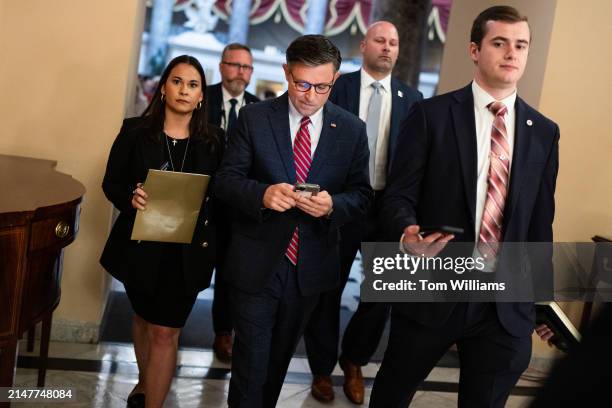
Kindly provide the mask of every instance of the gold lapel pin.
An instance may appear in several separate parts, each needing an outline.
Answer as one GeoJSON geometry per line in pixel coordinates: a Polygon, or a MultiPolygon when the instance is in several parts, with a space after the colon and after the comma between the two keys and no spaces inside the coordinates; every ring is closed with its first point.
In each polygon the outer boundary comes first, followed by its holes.
{"type": "Polygon", "coordinates": [[[336,123],[333,123],[333,122],[329,125],[333,128],[336,128],[336,123]]]}
{"type": "Polygon", "coordinates": [[[526,122],[526,123],[528,126],[532,126],[533,124],[532,120],[528,119],[526,122]]]}

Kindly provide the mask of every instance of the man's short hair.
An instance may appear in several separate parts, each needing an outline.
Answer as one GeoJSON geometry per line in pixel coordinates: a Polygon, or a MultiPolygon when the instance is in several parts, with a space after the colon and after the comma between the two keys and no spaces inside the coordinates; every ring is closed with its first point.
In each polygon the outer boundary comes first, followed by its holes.
{"type": "Polygon", "coordinates": [[[482,40],[485,36],[487,32],[487,21],[500,21],[508,23],[528,22],[527,17],[520,14],[517,9],[510,6],[493,6],[481,12],[474,21],[471,30],[470,41],[476,44],[480,50],[482,40]]]}
{"type": "Polygon", "coordinates": [[[322,35],[304,35],[294,40],[289,46],[286,51],[286,61],[288,65],[299,63],[312,67],[332,63],[334,67],[334,71],[338,72],[342,60],[340,51],[328,38],[322,35]]]}
{"type": "Polygon", "coordinates": [[[224,48],[222,52],[221,59],[223,60],[225,57],[226,52],[232,50],[242,50],[247,51],[252,57],[252,53],[250,48],[246,45],[239,43],[230,43],[224,48]]]}

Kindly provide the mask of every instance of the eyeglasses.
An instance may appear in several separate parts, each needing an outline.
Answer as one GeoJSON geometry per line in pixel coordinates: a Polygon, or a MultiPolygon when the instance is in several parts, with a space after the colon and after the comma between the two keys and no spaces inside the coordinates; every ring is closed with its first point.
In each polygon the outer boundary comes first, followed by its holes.
{"type": "MultiPolygon", "coordinates": [[[[308,82],[304,81],[294,81],[293,82],[296,89],[301,92],[307,92],[314,87],[316,94],[327,94],[331,89],[334,83],[324,83],[312,84],[308,82]]],[[[290,72],[290,74],[293,79],[293,76],[290,72]]]]}
{"type": "Polygon", "coordinates": [[[221,63],[225,65],[229,66],[237,70],[243,69],[243,70],[247,71],[251,71],[253,70],[253,66],[252,65],[236,63],[234,62],[230,62],[222,61],[221,63]]]}

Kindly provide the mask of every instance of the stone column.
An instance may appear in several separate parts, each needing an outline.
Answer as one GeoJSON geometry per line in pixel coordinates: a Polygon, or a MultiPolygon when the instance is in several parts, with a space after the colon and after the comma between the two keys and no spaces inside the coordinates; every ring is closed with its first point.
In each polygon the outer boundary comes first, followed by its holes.
{"type": "Polygon", "coordinates": [[[233,0],[232,10],[229,23],[228,43],[238,42],[243,44],[247,44],[249,25],[249,18],[251,7],[251,0],[233,0]]]}
{"type": "Polygon", "coordinates": [[[304,30],[304,34],[323,34],[324,30],[326,14],[327,12],[328,0],[308,0],[307,5],[307,18],[305,24],[304,30]]]}
{"type": "Polygon", "coordinates": [[[398,30],[400,42],[400,48],[399,57],[393,73],[396,77],[410,84],[415,87],[418,85],[423,45],[426,40],[426,29],[427,17],[431,7],[431,0],[374,0],[373,5],[372,16],[370,20],[371,23],[379,20],[385,20],[394,24],[398,30]]]}
{"type": "Polygon", "coordinates": [[[147,51],[146,60],[146,71],[148,75],[160,75],[166,63],[167,41],[170,32],[173,10],[174,0],[154,0],[153,3],[147,51]]]}

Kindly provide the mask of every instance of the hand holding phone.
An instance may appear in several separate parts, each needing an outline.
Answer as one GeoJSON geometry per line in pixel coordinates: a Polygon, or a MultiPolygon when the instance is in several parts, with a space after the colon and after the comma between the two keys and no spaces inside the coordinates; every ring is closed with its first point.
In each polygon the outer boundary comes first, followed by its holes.
{"type": "Polygon", "coordinates": [[[265,190],[262,203],[263,207],[269,209],[280,212],[286,211],[296,206],[296,197],[293,185],[286,183],[280,183],[271,185],[265,190]]]}
{"type": "MultiPolygon", "coordinates": [[[[437,255],[444,248],[448,242],[454,238],[454,233],[440,231],[441,226],[431,227],[420,227],[417,225],[409,225],[404,230],[402,244],[405,251],[414,255],[420,255],[428,257],[432,257],[437,255]],[[428,229],[431,233],[427,233],[428,229]]],[[[444,228],[448,230],[449,226],[444,228]]],[[[455,231],[459,231],[458,227],[455,231]]]]}
{"type": "Polygon", "coordinates": [[[315,186],[317,188],[308,190],[298,193],[298,197],[296,205],[297,208],[310,215],[317,218],[324,216],[329,216],[333,210],[333,200],[329,193],[325,190],[317,191],[319,186],[315,186]]]}

